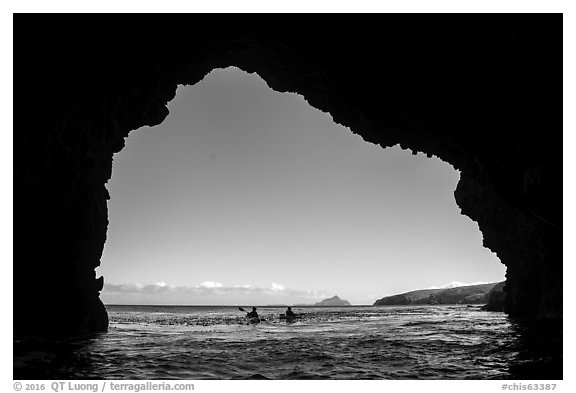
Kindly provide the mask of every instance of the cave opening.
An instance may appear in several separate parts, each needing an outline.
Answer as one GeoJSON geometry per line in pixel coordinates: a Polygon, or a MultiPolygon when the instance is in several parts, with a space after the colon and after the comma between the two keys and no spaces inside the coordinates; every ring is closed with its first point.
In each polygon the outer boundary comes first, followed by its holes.
{"type": "Polygon", "coordinates": [[[385,149],[366,142],[347,128],[335,124],[330,115],[310,107],[300,95],[274,92],[255,74],[249,74],[237,68],[216,69],[194,86],[179,86],[176,96],[168,105],[170,115],[158,126],[139,129],[128,137],[124,149],[115,156],[113,175],[109,183],[109,229],[99,272],[106,280],[101,296],[106,304],[308,304],[336,294],[354,304],[371,304],[380,297],[417,289],[503,281],[505,269],[494,253],[482,246],[482,236],[476,223],[461,214],[453,195],[460,173],[440,159],[412,153],[397,146],[385,149]]]}
{"type": "MultiPolygon", "coordinates": [[[[15,377],[56,379],[83,378],[305,378],[548,378],[562,375],[563,256],[562,239],[562,15],[534,18],[461,19],[444,22],[379,17],[355,25],[331,15],[304,20],[295,31],[270,15],[257,19],[235,18],[225,25],[218,17],[188,15],[179,20],[115,20],[102,29],[102,21],[76,18],[44,28],[40,21],[18,22],[21,40],[15,47],[14,108],[14,242],[13,311],[15,377]],[[205,151],[191,155],[209,165],[226,162],[238,176],[222,176],[220,193],[210,193],[197,182],[191,194],[167,184],[177,171],[161,171],[163,161],[188,169],[188,176],[217,178],[201,168],[174,154],[162,154],[162,144],[174,139],[183,152],[193,152],[188,143],[156,128],[157,134],[167,135],[151,151],[141,183],[150,185],[128,199],[106,183],[111,178],[113,155],[117,153],[112,184],[123,171],[121,162],[148,132],[177,113],[173,99],[179,84],[195,87],[211,70],[232,65],[260,76],[276,92],[300,93],[312,107],[330,114],[336,123],[349,127],[343,134],[373,143],[380,156],[401,152],[407,164],[366,165],[347,183],[337,176],[358,164],[347,150],[338,155],[338,175],[310,177],[320,170],[300,169],[315,187],[329,179],[349,186],[324,196],[311,192],[268,191],[259,179],[247,183],[268,198],[251,207],[252,198],[224,187],[247,178],[235,156],[205,151]],[[440,311],[440,315],[413,314],[414,307],[389,319],[391,308],[358,307],[355,316],[345,309],[336,321],[329,310],[311,315],[302,332],[321,331],[329,321],[342,328],[333,330],[346,347],[334,355],[357,353],[355,374],[333,372],[334,358],[329,357],[334,335],[304,334],[294,345],[295,362],[278,355],[277,346],[259,348],[252,358],[255,337],[269,344],[270,331],[287,332],[276,308],[262,313],[275,324],[250,326],[236,307],[228,307],[227,318],[207,320],[205,312],[160,316],[157,307],[141,313],[107,310],[111,284],[124,294],[133,288],[153,291],[152,301],[183,287],[207,293],[264,290],[277,294],[293,291],[326,290],[359,304],[367,301],[339,289],[351,289],[355,280],[377,289],[376,297],[426,286],[442,286],[450,280],[469,281],[458,277],[416,285],[416,278],[433,278],[444,258],[429,252],[413,230],[426,225],[400,225],[394,218],[407,215],[389,200],[394,196],[426,216],[435,190],[407,193],[394,186],[351,203],[362,189],[359,182],[372,169],[378,175],[398,167],[438,164],[437,157],[458,170],[445,194],[456,218],[482,230],[476,233],[475,247],[492,250],[506,267],[506,282],[497,313],[459,306],[416,308],[440,311]],[[347,245],[334,234],[335,228],[371,241],[358,246],[355,253],[327,254],[326,264],[316,255],[291,254],[290,239],[333,252],[347,245]],[[38,363],[38,349],[47,350],[44,338],[73,339],[90,335],[87,346],[74,348],[67,368],[58,354],[38,363]],[[183,243],[196,250],[220,253],[221,261],[192,254],[174,270],[169,253],[183,243]],[[133,205],[123,211],[153,223],[154,232],[137,220],[122,231],[115,211],[121,202],[133,205]],[[368,235],[358,212],[367,205],[369,223],[394,227],[394,234],[368,235]],[[177,237],[169,230],[178,226],[153,217],[159,211],[197,230],[177,237]],[[267,208],[266,200],[286,208],[285,195],[301,202],[300,209],[280,220],[278,207],[267,208]],[[386,252],[393,250],[427,258],[428,264],[417,267],[386,252]],[[172,198],[161,201],[167,210],[135,208],[163,193],[172,198]],[[317,227],[305,207],[332,218],[329,228],[317,227]],[[318,365],[319,354],[327,367],[302,374],[291,366],[318,365]],[[140,255],[121,254],[115,245],[120,238],[140,255]],[[413,287],[394,289],[404,268],[413,287]],[[259,246],[285,245],[281,253],[265,254],[259,246]],[[392,236],[403,232],[411,234],[409,245],[392,236]],[[154,261],[150,277],[144,276],[147,256],[154,261]],[[188,213],[174,197],[187,194],[188,213]],[[346,281],[334,290],[325,284],[343,277],[346,281]],[[229,374],[236,366],[243,371],[250,360],[256,361],[245,373],[229,374]],[[231,340],[223,342],[209,331],[225,332],[231,340]],[[399,345],[394,325],[404,334],[406,345],[399,345]],[[408,156],[407,151],[422,152],[434,159],[425,162],[423,155],[408,156]],[[370,249],[380,263],[367,265],[370,249]],[[139,264],[132,269],[121,263],[131,259],[139,264]],[[165,248],[156,254],[148,247],[159,244],[165,248]],[[112,270],[125,266],[125,278],[112,270]],[[288,227],[288,236],[271,236],[288,227]],[[398,374],[398,362],[410,366],[398,374]],[[156,172],[167,187],[157,186],[156,172]],[[238,225],[224,221],[223,211],[238,225]],[[318,234],[334,233],[322,242],[318,234]],[[384,218],[377,214],[395,206],[384,218]],[[231,235],[247,235],[241,243],[231,235]],[[260,361],[268,348],[269,362],[260,361]],[[312,285],[296,280],[311,277],[312,285]],[[443,320],[431,326],[429,317],[443,320]],[[261,212],[270,221],[257,221],[261,212]],[[440,342],[439,328],[447,335],[440,342]],[[419,342],[412,333],[425,335],[419,342]],[[462,346],[453,345],[457,334],[462,346]],[[81,44],[70,41],[70,32],[81,44]]],[[[435,245],[464,246],[447,231],[448,214],[433,220],[435,245]]],[[[265,150],[251,152],[249,138],[230,139],[244,161],[257,162],[265,151],[274,160],[285,156],[265,150]]],[[[281,179],[272,161],[265,161],[271,180],[281,179]]],[[[327,147],[340,131],[334,131],[317,146],[327,147]]],[[[303,154],[292,154],[300,165],[306,161],[303,154]]],[[[457,261],[469,262],[470,253],[457,261]]],[[[429,175],[423,179],[437,186],[429,175]]],[[[200,302],[187,297],[186,304],[200,302]]]]}

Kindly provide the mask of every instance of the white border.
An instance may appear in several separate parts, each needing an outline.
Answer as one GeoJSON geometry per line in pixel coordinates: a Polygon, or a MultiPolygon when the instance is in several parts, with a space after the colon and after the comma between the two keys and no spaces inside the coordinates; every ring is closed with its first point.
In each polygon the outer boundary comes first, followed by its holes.
{"type": "MultiPolygon", "coordinates": [[[[574,97],[574,72],[576,65],[574,61],[575,33],[573,13],[574,7],[569,1],[489,0],[476,3],[463,0],[446,1],[442,0],[379,1],[359,0],[346,2],[338,1],[291,0],[280,3],[271,1],[215,1],[199,4],[195,1],[135,1],[105,0],[92,3],[77,1],[47,0],[25,1],[10,0],[1,3],[0,31],[2,79],[1,118],[3,123],[0,165],[2,180],[2,200],[3,214],[0,253],[3,269],[3,282],[0,286],[0,298],[4,300],[5,306],[2,311],[5,316],[2,326],[1,385],[8,391],[13,391],[12,368],[12,281],[13,166],[12,141],[13,119],[12,97],[13,87],[13,35],[12,12],[33,12],[362,12],[564,12],[564,43],[565,47],[564,62],[564,201],[572,201],[564,204],[564,237],[565,251],[564,260],[569,262],[564,265],[565,295],[564,299],[565,325],[570,328],[564,330],[564,381],[560,381],[557,391],[566,391],[569,386],[575,387],[573,375],[574,365],[574,340],[570,334],[574,325],[574,314],[571,309],[574,302],[574,285],[570,285],[574,276],[574,231],[569,224],[573,222],[576,197],[574,190],[574,155],[568,148],[574,146],[574,133],[575,128],[573,112],[576,105],[574,97]]],[[[339,391],[346,391],[359,388],[366,391],[402,391],[414,389],[448,392],[480,392],[501,391],[501,384],[514,381],[280,381],[274,381],[274,391],[292,392],[296,389],[329,389],[339,391]]],[[[269,391],[271,386],[264,381],[196,381],[196,391],[228,391],[239,388],[254,391],[269,391]]],[[[536,381],[519,381],[523,383],[536,381]]]]}
{"type": "Polygon", "coordinates": [[[356,0],[352,1],[332,0],[292,0],[282,1],[260,0],[208,0],[203,2],[191,0],[108,0],[94,1],[54,0],[50,1],[42,0],[9,0],[7,8],[12,12],[24,13],[37,12],[112,12],[127,13],[134,12],[145,13],[192,12],[216,12],[247,13],[280,12],[341,13],[370,12],[413,13],[462,12],[466,13],[473,12],[501,12],[505,13],[516,12],[564,12],[569,2],[565,0],[492,0],[478,1],[456,0],[398,0],[394,1],[378,0],[356,0]]]}

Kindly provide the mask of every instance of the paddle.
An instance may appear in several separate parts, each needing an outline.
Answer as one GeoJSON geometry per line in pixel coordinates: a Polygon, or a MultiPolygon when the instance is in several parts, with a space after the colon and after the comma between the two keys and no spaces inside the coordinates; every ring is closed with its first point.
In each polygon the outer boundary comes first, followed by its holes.
{"type": "MultiPolygon", "coordinates": [[[[262,322],[266,322],[266,320],[264,318],[258,317],[261,323],[262,322]]],[[[246,310],[241,307],[238,307],[239,311],[246,312],[247,312],[246,310]]]]}

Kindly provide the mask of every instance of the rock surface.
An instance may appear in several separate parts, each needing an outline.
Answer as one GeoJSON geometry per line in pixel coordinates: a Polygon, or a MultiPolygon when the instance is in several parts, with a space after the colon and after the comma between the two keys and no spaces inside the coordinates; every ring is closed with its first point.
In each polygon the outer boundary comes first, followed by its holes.
{"type": "Polygon", "coordinates": [[[321,301],[314,304],[316,306],[349,306],[352,304],[346,300],[341,299],[336,295],[332,297],[321,301]]]}
{"type": "Polygon", "coordinates": [[[488,294],[493,288],[499,286],[501,287],[503,283],[491,283],[485,284],[466,286],[444,289],[429,289],[412,291],[398,295],[388,296],[378,300],[374,304],[375,306],[394,305],[411,305],[434,304],[484,304],[488,302],[488,294]]]}
{"type": "Polygon", "coordinates": [[[370,142],[384,147],[396,145],[442,159],[462,172],[454,197],[463,214],[477,222],[483,234],[483,245],[496,253],[507,269],[505,310],[512,316],[531,318],[562,318],[562,15],[369,15],[360,20],[348,15],[316,15],[298,16],[266,15],[238,18],[205,15],[151,16],[60,15],[14,15],[14,270],[14,335],[66,335],[105,330],[108,318],[99,296],[103,281],[94,273],[100,262],[108,225],[106,184],[112,172],[112,156],[123,148],[128,133],[141,127],[158,125],[168,115],[167,103],[173,98],[178,84],[193,85],[215,68],[233,66],[258,74],[276,91],[302,94],[311,106],[330,113],[334,120],[370,142]]]}
{"type": "Polygon", "coordinates": [[[482,308],[485,310],[490,311],[504,311],[506,303],[506,294],[504,290],[506,282],[501,282],[492,287],[488,293],[486,293],[485,300],[486,305],[482,308]]]}

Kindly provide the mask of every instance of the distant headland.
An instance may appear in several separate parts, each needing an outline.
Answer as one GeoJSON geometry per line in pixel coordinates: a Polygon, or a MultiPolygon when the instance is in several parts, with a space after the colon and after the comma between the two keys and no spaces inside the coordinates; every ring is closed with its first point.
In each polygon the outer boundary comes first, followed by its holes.
{"type": "Polygon", "coordinates": [[[400,305],[448,304],[486,304],[485,310],[494,311],[501,311],[504,303],[504,291],[503,293],[504,281],[498,283],[494,283],[466,286],[444,289],[429,289],[417,290],[391,296],[383,297],[375,302],[373,306],[400,305]]]}
{"type": "Polygon", "coordinates": [[[336,295],[332,297],[327,299],[323,300],[314,304],[316,306],[350,306],[351,304],[349,301],[341,299],[336,295]]]}

